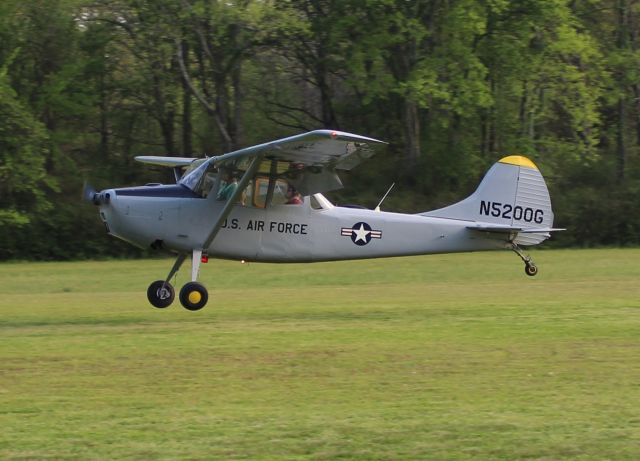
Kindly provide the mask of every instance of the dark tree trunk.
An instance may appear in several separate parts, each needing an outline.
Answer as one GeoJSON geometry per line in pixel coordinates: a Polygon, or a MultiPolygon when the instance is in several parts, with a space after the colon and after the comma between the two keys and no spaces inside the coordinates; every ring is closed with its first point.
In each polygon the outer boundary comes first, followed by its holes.
{"type": "MultiPolygon", "coordinates": [[[[624,97],[618,99],[617,110],[617,125],[616,148],[616,177],[618,181],[623,181],[625,176],[626,158],[626,149],[624,135],[626,112],[624,97]]],[[[618,16],[617,45],[618,49],[622,50],[628,48],[628,28],[627,17],[628,9],[627,0],[618,0],[617,11],[618,16]]]]}
{"type": "MultiPolygon", "coordinates": [[[[193,152],[192,139],[193,132],[192,119],[192,95],[184,75],[181,75],[182,95],[182,133],[181,154],[184,156],[192,156],[193,152]]],[[[184,39],[181,43],[182,51],[182,55],[187,59],[189,49],[188,44],[184,39]]]]}
{"type": "Polygon", "coordinates": [[[626,150],[624,138],[624,123],[626,111],[624,101],[621,97],[618,102],[617,119],[616,154],[616,177],[618,181],[623,181],[625,177],[626,157],[626,150]]]}
{"type": "Polygon", "coordinates": [[[413,168],[417,163],[420,156],[420,127],[419,110],[416,102],[408,100],[404,100],[403,120],[403,124],[405,143],[405,152],[408,168],[413,168]]]}

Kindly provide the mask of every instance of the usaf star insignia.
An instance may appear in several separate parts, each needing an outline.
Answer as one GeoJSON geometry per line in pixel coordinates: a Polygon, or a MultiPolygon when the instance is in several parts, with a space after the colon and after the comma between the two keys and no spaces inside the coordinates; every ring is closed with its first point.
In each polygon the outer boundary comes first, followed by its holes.
{"type": "Polygon", "coordinates": [[[341,235],[350,237],[353,243],[357,245],[362,246],[368,244],[373,238],[380,239],[382,238],[382,230],[373,230],[367,223],[363,222],[358,222],[350,228],[346,227],[341,229],[341,235]]]}

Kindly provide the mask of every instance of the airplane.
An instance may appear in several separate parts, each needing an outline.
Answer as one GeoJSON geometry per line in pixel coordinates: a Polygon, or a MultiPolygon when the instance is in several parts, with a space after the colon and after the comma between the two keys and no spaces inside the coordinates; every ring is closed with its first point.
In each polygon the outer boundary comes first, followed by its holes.
{"type": "Polygon", "coordinates": [[[524,262],[526,275],[535,276],[539,269],[521,247],[539,244],[552,235],[554,218],[549,193],[539,169],[526,157],[515,155],[502,158],[491,167],[474,193],[458,203],[431,211],[407,214],[333,205],[322,193],[343,187],[337,171],[352,169],[385,147],[387,143],[373,138],[334,130],[316,130],[207,158],[139,156],[135,160],[148,164],[172,168],[176,183],[167,185],[155,183],[137,187],[112,188],[97,192],[87,185],[84,197],[99,207],[99,215],[109,234],[139,247],[170,251],[178,256],[166,278],[150,283],[147,292],[148,301],[156,308],[166,308],[175,300],[175,291],[170,282],[187,258],[191,258],[191,279],[179,292],[180,303],[188,310],[198,311],[208,302],[208,291],[198,280],[200,265],[211,257],[253,262],[298,263],[508,249],[513,250],[524,262]]]}

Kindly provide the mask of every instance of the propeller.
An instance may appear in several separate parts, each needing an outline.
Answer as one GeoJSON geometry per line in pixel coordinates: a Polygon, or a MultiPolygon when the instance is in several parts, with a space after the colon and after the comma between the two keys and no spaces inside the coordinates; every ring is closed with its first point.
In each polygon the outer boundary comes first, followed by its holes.
{"type": "Polygon", "coordinates": [[[106,194],[97,191],[92,185],[85,181],[83,186],[82,197],[83,200],[90,202],[96,205],[108,204],[110,200],[110,197],[108,193],[106,194]]]}
{"type": "Polygon", "coordinates": [[[83,185],[82,196],[82,200],[90,202],[95,203],[97,192],[93,186],[89,183],[86,180],[83,185]]]}

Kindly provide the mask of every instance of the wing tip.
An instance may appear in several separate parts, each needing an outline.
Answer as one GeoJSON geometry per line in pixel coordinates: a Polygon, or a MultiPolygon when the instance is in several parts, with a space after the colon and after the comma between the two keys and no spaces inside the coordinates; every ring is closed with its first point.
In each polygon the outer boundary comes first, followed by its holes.
{"type": "Polygon", "coordinates": [[[368,142],[387,145],[388,142],[369,137],[347,132],[336,130],[324,129],[320,129],[309,132],[315,134],[332,139],[338,140],[357,141],[368,142]]]}

